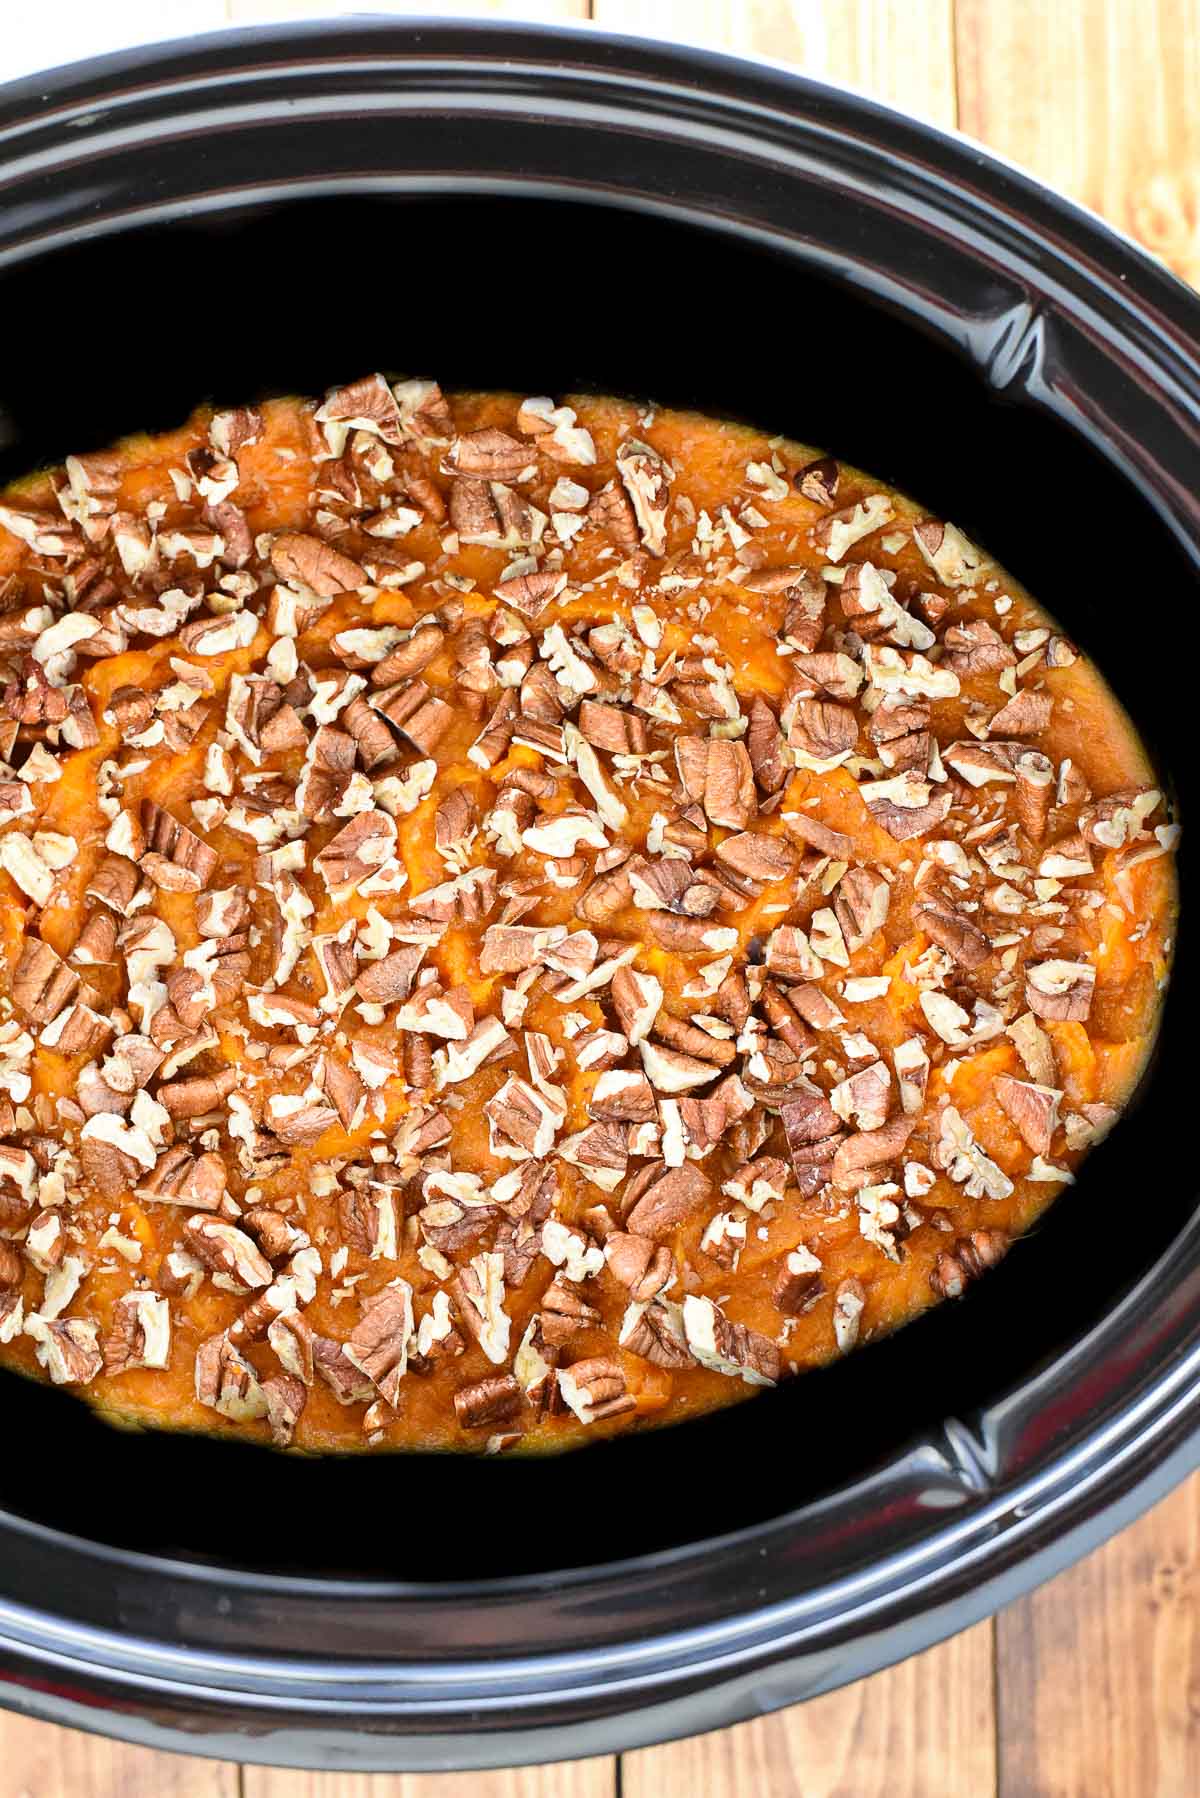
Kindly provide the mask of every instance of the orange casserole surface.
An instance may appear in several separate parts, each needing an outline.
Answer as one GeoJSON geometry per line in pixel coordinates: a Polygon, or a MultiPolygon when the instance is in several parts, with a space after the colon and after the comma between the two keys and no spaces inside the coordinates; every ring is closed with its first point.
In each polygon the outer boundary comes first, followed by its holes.
{"type": "Polygon", "coordinates": [[[312,401],[199,413],[179,432],[76,458],[9,491],[0,505],[0,928],[0,1363],[74,1388],[118,1421],[237,1434],[301,1448],[549,1448],[700,1413],[847,1352],[961,1291],[1029,1227],[1116,1118],[1146,1058],[1170,961],[1176,831],[1132,727],[1100,676],[1039,607],[961,532],[843,463],[738,425],[603,398],[461,394],[375,375],[312,401]]]}

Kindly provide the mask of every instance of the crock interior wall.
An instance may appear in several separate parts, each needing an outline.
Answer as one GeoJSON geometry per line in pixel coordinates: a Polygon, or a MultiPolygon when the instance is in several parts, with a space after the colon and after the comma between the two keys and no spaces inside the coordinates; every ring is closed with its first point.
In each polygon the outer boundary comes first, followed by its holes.
{"type": "MultiPolygon", "coordinates": [[[[171,428],[201,399],[229,403],[286,391],[312,393],[369,369],[435,374],[444,386],[504,386],[529,392],[614,391],[734,416],[829,447],[961,523],[1046,602],[1103,666],[1186,802],[1189,655],[1159,663],[1130,649],[1131,620],[1157,618],[1193,581],[1149,505],[1078,437],[1027,404],[1001,399],[948,343],[850,289],[733,238],[605,207],[516,199],[457,202],[338,198],[124,233],[6,269],[0,283],[11,348],[0,377],[0,481],[135,430],[171,428]]],[[[945,1306],[888,1342],[713,1418],[542,1461],[381,1457],[313,1462],[205,1439],[113,1432],[70,1395],[3,1376],[7,1452],[0,1459],[0,1506],[89,1539],[201,1560],[329,1574],[452,1580],[555,1569],[642,1554],[753,1524],[848,1484],[947,1417],[968,1415],[1020,1382],[1091,1325],[1167,1246],[1194,1202],[1188,1180],[1162,1177],[1159,1146],[1178,1087],[1171,1074],[1190,971],[1180,964],[1154,1071],[1130,1115],[1032,1237],[963,1304],[945,1306]]]]}

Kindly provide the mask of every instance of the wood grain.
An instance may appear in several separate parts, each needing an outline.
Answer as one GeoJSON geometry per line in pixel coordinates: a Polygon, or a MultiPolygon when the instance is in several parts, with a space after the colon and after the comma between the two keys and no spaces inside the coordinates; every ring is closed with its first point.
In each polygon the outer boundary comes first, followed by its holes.
{"type": "Polygon", "coordinates": [[[599,26],[616,31],[636,32],[784,61],[812,76],[850,85],[935,123],[950,126],[956,121],[953,46],[953,0],[910,0],[887,5],[874,0],[684,0],[593,0],[592,17],[599,26]]]}
{"type": "Polygon", "coordinates": [[[341,15],[413,15],[427,18],[488,15],[494,17],[508,16],[545,22],[567,19],[584,20],[588,17],[588,0],[523,0],[519,6],[509,0],[435,0],[380,0],[359,0],[355,3],[338,4],[336,0],[219,0],[227,9],[229,22],[236,25],[274,23],[297,19],[313,19],[341,15]]]}
{"type": "Polygon", "coordinates": [[[243,1798],[460,1798],[531,1798],[617,1798],[616,1761],[610,1757],[533,1768],[458,1775],[370,1775],[310,1773],[247,1767],[243,1769],[243,1798]]]}
{"type": "Polygon", "coordinates": [[[1195,1477],[1148,1515],[1091,1556],[997,1618],[1001,1798],[1181,1798],[1200,1789],[1200,1480],[1195,1477]]]}
{"type": "Polygon", "coordinates": [[[960,126],[1140,240],[1185,279],[1200,285],[1200,0],[957,0],[956,23],[960,126]]]}
{"type": "Polygon", "coordinates": [[[754,1722],[622,1757],[622,1798],[991,1798],[996,1778],[992,1698],[991,1624],[985,1623],[922,1655],[848,1688],[754,1722]]]}
{"type": "Polygon", "coordinates": [[[239,1768],[234,1764],[136,1748],[88,1734],[5,1713],[0,1718],[0,1798],[239,1798],[239,1768]]]}

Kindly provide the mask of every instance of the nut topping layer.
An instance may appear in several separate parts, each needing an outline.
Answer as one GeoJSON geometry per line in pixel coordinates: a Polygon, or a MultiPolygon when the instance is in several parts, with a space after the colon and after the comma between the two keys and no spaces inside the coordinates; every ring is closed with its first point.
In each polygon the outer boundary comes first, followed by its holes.
{"type": "Polygon", "coordinates": [[[1172,945],[1176,827],[1129,724],[1083,655],[965,534],[827,455],[711,420],[596,399],[444,394],[433,381],[367,375],[323,397],[199,415],[175,435],[79,456],[0,500],[0,1359],[127,1417],[310,1448],[455,1446],[497,1452],[585,1441],[728,1403],[880,1336],[994,1267],[1115,1121],[1151,1043],[1172,945]]]}

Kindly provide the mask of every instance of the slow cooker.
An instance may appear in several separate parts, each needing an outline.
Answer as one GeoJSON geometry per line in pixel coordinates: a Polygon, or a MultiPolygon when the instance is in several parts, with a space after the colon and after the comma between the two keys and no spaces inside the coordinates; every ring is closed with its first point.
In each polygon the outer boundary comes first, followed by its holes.
{"type": "Polygon", "coordinates": [[[841,1364],[707,1419],[546,1460],[382,1457],[313,1461],[191,1436],[116,1433],[68,1395],[5,1376],[0,1491],[0,1700],[24,1712],[160,1746],[243,1760],[364,1769],[473,1767],[609,1751],[727,1724],[861,1677],[984,1616],[1099,1543],[1200,1463],[1200,1235],[1187,1094],[1194,957],[1186,930],[1197,568],[1200,563],[1200,301],[1129,242],[970,144],[779,69],[649,43],[538,27],[357,21],[226,34],[121,54],[17,83],[0,94],[0,292],[8,344],[0,376],[0,477],[184,417],[194,403],[319,389],[375,368],[538,393],[593,388],[705,408],[826,445],[957,521],[1045,600],[1115,681],[1184,817],[1184,926],[1157,1053],[1133,1108],[1046,1220],[973,1294],[841,1364]]]}

